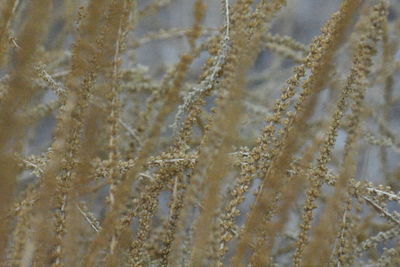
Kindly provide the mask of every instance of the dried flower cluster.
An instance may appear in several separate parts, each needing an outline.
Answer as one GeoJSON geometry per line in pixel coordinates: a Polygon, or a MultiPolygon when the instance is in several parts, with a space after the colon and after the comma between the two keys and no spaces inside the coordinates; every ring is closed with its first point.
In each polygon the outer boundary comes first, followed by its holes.
{"type": "Polygon", "coordinates": [[[300,0],[257,0],[185,1],[190,22],[168,28],[158,26],[164,17],[170,15],[170,20],[181,16],[178,0],[57,0],[2,0],[0,4],[0,266],[400,266],[400,192],[400,106],[400,2],[384,0],[342,0],[309,43],[296,37],[294,9],[300,0]],[[210,11],[218,23],[209,26],[210,11]],[[218,7],[218,14],[209,6],[218,7]]]}

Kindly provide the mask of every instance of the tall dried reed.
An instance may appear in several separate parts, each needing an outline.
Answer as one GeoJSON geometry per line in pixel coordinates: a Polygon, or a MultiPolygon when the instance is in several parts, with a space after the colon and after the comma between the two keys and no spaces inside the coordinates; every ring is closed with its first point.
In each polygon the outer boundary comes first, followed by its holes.
{"type": "Polygon", "coordinates": [[[306,1],[264,0],[220,0],[218,14],[214,11],[215,1],[147,0],[26,1],[4,0],[0,4],[0,266],[400,266],[400,192],[400,165],[400,119],[400,5],[397,1],[377,0],[343,0],[308,44],[295,31],[301,26],[308,34],[310,23],[296,25],[296,7],[306,1]],[[185,17],[180,27],[159,27],[161,21],[176,21],[180,16],[185,17]],[[192,5],[182,14],[178,4],[192,5]]]}

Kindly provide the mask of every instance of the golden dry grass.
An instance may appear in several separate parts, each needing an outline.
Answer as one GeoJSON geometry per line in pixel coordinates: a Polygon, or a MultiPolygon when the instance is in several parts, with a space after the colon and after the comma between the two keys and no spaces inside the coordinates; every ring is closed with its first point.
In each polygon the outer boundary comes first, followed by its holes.
{"type": "Polygon", "coordinates": [[[297,22],[293,14],[297,1],[273,0],[220,0],[219,26],[207,27],[206,18],[214,1],[193,0],[188,11],[191,22],[175,29],[156,26],[168,13],[172,20],[182,15],[173,0],[138,1],[134,0],[32,1],[2,0],[0,7],[0,266],[400,266],[400,193],[399,139],[400,75],[400,4],[393,0],[343,0],[308,44],[297,41],[294,36],[277,33],[282,28],[292,34],[297,22]]]}

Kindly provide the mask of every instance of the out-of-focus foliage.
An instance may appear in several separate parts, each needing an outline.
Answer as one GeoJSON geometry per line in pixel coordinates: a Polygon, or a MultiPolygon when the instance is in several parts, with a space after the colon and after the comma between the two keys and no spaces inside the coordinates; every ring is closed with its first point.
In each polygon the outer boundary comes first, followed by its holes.
{"type": "Polygon", "coordinates": [[[400,2],[381,0],[345,0],[341,1],[279,0],[85,0],[1,0],[0,5],[0,266],[400,266],[400,182],[400,119],[400,2]]]}

